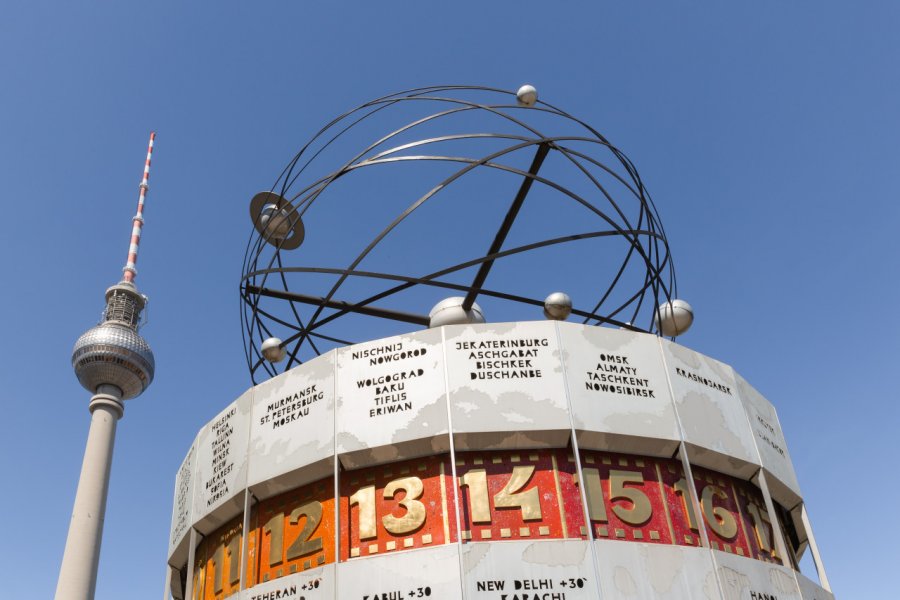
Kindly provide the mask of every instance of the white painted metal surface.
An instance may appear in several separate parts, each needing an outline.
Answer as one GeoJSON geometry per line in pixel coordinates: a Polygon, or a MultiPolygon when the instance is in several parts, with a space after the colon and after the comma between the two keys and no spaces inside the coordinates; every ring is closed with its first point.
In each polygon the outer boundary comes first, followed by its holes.
{"type": "Polygon", "coordinates": [[[759,457],[747,419],[736,388],[735,374],[730,366],[666,340],[660,340],[668,370],[669,380],[673,391],[676,410],[684,432],[684,438],[691,462],[728,474],[748,479],[759,469],[759,457]]]}
{"type": "Polygon", "coordinates": [[[355,345],[338,350],[337,364],[337,448],[344,466],[352,469],[364,466],[435,453],[449,449],[445,383],[440,328],[355,345]]]}
{"type": "Polygon", "coordinates": [[[574,423],[579,436],[579,446],[583,449],[610,450],[657,456],[671,457],[678,447],[680,436],[673,404],[666,377],[666,371],[656,336],[638,335],[628,331],[559,323],[560,341],[574,423]]]}
{"type": "Polygon", "coordinates": [[[801,600],[800,592],[793,571],[788,568],[778,565],[750,559],[719,551],[712,550],[723,592],[723,600],[754,600],[758,598],[774,597],[780,600],[801,600]]]}
{"type": "Polygon", "coordinates": [[[173,512],[170,530],[168,553],[170,564],[182,564],[186,559],[188,551],[187,546],[190,528],[193,523],[193,511],[194,475],[196,459],[197,438],[195,438],[175,477],[175,487],[173,503],[173,512]]]}
{"type": "Polygon", "coordinates": [[[248,483],[257,498],[265,498],[327,476],[333,472],[335,402],[334,397],[334,370],[335,352],[330,352],[257,386],[254,391],[250,430],[248,483]]]}
{"type": "Polygon", "coordinates": [[[478,449],[525,448],[565,446],[571,430],[555,322],[519,322],[445,327],[445,346],[448,384],[456,450],[478,449]]]}
{"type": "MultiPolygon", "coordinates": [[[[764,466],[773,498],[785,506],[801,497],[774,407],[728,366],[671,342],[636,332],[550,321],[520,323],[460,325],[421,331],[344,348],[314,359],[245,393],[202,429],[176,477],[176,492],[169,551],[171,564],[183,564],[188,550],[190,524],[205,534],[240,513],[246,486],[263,499],[331,475],[338,463],[351,469],[448,452],[452,426],[457,451],[517,448],[566,448],[575,433],[582,449],[671,457],[683,436],[692,463],[748,480],[764,466]],[[184,488],[192,489],[192,501],[185,502],[184,488]],[[595,382],[619,388],[595,389],[595,382]]],[[[621,541],[538,540],[454,544],[353,559],[262,583],[239,594],[243,600],[271,597],[298,598],[409,598],[410,591],[429,588],[433,598],[531,598],[533,594],[564,593],[566,598],[721,598],[753,598],[752,593],[773,595],[780,600],[805,598],[831,598],[830,594],[784,567],[708,549],[621,541]],[[560,589],[562,580],[581,581],[581,587],[560,589]],[[307,587],[318,576],[319,587],[307,587]]]]}
{"type": "Polygon", "coordinates": [[[196,526],[202,533],[207,534],[243,510],[243,494],[247,479],[247,456],[252,388],[229,405],[201,430],[196,444],[197,452],[194,474],[194,502],[193,513],[196,526]]]}
{"type": "Polygon", "coordinates": [[[712,556],[707,548],[641,543],[624,543],[613,540],[596,540],[594,544],[600,576],[602,596],[603,600],[613,600],[641,598],[651,598],[663,600],[675,600],[716,599],[720,598],[712,556]]]}

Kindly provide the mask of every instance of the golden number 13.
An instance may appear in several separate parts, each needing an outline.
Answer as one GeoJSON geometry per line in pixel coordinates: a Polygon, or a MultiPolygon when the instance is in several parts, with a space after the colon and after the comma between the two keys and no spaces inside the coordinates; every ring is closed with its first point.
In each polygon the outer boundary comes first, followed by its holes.
{"type": "MultiPolygon", "coordinates": [[[[418,477],[406,477],[390,481],[383,490],[383,498],[387,500],[391,499],[401,490],[405,491],[405,497],[398,502],[405,510],[405,514],[399,517],[389,514],[382,516],[382,523],[385,529],[392,534],[401,535],[416,530],[425,522],[426,516],[425,505],[418,500],[423,496],[424,488],[422,480],[418,477]]],[[[360,489],[349,498],[350,506],[357,505],[359,509],[359,539],[363,540],[377,537],[375,495],[375,485],[370,485],[360,489]]]]}

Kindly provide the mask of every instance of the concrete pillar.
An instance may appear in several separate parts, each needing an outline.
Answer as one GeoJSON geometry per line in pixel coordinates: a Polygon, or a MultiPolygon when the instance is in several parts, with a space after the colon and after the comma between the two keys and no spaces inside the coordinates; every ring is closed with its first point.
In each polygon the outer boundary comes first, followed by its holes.
{"type": "Polygon", "coordinates": [[[117,422],[124,412],[120,390],[115,386],[101,385],[90,401],[91,422],[81,471],[55,596],[55,600],[90,600],[94,598],[109,480],[117,422]]]}

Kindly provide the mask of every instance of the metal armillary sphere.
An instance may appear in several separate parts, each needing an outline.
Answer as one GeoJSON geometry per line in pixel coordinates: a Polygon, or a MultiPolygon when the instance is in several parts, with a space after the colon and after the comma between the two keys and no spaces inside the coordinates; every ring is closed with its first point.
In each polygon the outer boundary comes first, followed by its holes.
{"type": "Polygon", "coordinates": [[[539,98],[537,90],[528,84],[516,91],[470,86],[440,86],[408,90],[370,101],[330,121],[294,156],[269,191],[255,195],[249,209],[255,226],[246,250],[241,282],[242,324],[249,370],[255,383],[337,346],[397,333],[413,328],[450,323],[576,318],[583,322],[670,335],[683,332],[685,320],[666,328],[676,290],[672,257],[655,207],[632,162],[593,127],[539,98]]]}

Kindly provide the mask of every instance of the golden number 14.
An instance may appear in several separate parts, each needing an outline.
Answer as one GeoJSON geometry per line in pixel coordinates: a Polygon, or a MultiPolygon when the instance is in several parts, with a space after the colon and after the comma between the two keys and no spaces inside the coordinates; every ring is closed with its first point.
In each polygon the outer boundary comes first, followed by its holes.
{"type": "MultiPolygon", "coordinates": [[[[542,516],[539,491],[537,487],[522,491],[530,480],[535,470],[534,465],[520,465],[514,467],[510,478],[506,485],[494,495],[494,507],[499,508],[520,508],[523,520],[540,520],[542,516]]],[[[482,469],[472,469],[459,478],[461,487],[468,487],[469,491],[471,518],[474,523],[491,523],[491,516],[486,471],[482,469]]]]}

